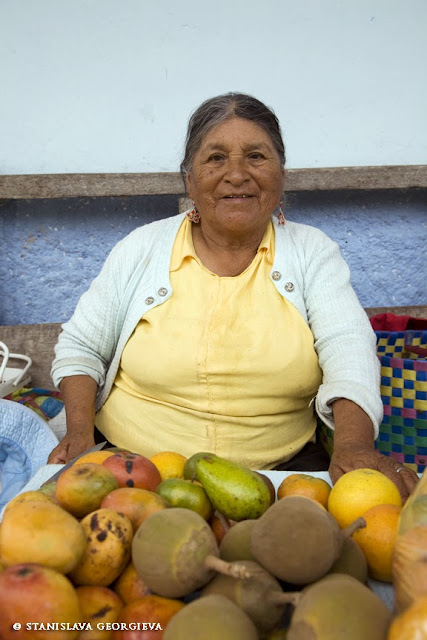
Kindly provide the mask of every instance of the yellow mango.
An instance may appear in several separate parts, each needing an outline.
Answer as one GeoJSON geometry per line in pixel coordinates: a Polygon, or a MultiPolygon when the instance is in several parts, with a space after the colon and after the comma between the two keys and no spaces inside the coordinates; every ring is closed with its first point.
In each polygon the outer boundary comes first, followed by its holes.
{"type": "Polygon", "coordinates": [[[128,517],[111,509],[101,508],[84,517],[80,523],[86,535],[87,543],[84,554],[80,561],[69,575],[70,579],[77,585],[89,585],[108,586],[120,575],[130,560],[133,531],[132,524],[128,517]]]}

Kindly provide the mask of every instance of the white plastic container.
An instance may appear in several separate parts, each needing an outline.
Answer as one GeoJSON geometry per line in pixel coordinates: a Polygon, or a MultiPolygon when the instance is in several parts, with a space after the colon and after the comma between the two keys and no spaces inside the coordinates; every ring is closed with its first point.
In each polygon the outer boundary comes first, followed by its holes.
{"type": "Polygon", "coordinates": [[[5,343],[0,341],[0,399],[11,393],[16,389],[23,386],[27,386],[31,381],[31,377],[28,372],[33,360],[27,356],[20,354],[11,353],[5,343]],[[21,360],[26,363],[23,368],[7,366],[10,359],[21,360]]]}

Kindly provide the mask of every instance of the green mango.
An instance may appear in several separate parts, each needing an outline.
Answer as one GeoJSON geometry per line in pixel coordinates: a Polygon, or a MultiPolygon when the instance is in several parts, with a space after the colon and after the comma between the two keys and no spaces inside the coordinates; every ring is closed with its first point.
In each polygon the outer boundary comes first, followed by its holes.
{"type": "Polygon", "coordinates": [[[224,459],[214,454],[205,454],[198,457],[195,463],[196,479],[201,483],[211,502],[214,509],[216,509],[229,519],[236,521],[255,519],[261,516],[269,506],[271,501],[270,491],[263,478],[257,473],[241,465],[224,459]]]}
{"type": "Polygon", "coordinates": [[[196,479],[196,465],[199,459],[204,456],[210,456],[215,454],[205,452],[199,452],[189,457],[185,463],[183,471],[183,475],[184,479],[190,480],[192,481],[196,479]]]}
{"type": "Polygon", "coordinates": [[[177,507],[190,509],[198,513],[207,521],[212,514],[212,506],[203,487],[199,483],[195,483],[189,480],[178,478],[170,478],[162,481],[157,487],[155,492],[165,499],[173,507],[177,507]]]}

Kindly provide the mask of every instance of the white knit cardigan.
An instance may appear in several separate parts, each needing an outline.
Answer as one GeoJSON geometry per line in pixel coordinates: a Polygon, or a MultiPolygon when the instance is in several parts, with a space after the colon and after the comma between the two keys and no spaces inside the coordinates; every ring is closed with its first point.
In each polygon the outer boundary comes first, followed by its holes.
{"type": "MultiPolygon", "coordinates": [[[[355,402],[367,413],[373,423],[376,437],[383,413],[383,407],[380,396],[379,363],[376,353],[376,339],[367,316],[360,304],[350,283],[350,272],[339,251],[337,244],[316,228],[288,221],[281,227],[273,217],[275,228],[275,257],[270,277],[278,292],[298,309],[313,333],[315,347],[323,374],[323,379],[315,400],[316,411],[325,423],[333,428],[332,402],[339,398],[346,398],[355,402]]],[[[138,227],[117,244],[110,253],[101,271],[80,299],[71,319],[63,325],[56,349],[51,373],[56,388],[64,377],[82,374],[91,376],[98,383],[97,410],[103,405],[111,390],[118,368],[123,349],[137,324],[147,311],[167,301],[173,293],[169,277],[169,267],[174,240],[186,213],[138,227]]],[[[281,327],[271,326],[272,340],[281,327]]]]}

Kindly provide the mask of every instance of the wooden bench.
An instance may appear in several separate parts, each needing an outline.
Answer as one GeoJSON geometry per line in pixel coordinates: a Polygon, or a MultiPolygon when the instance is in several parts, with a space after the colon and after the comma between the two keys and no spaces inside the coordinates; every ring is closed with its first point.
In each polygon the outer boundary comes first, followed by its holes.
{"type": "MultiPolygon", "coordinates": [[[[17,325],[0,326],[0,341],[4,342],[12,353],[27,355],[32,359],[32,365],[30,371],[32,379],[32,386],[48,389],[53,388],[50,372],[51,365],[54,355],[54,348],[61,330],[61,323],[48,323],[44,324],[17,325]]],[[[369,317],[382,313],[392,313],[398,315],[407,315],[420,318],[427,318],[427,306],[411,306],[407,307],[390,307],[370,308],[364,309],[369,317]]],[[[9,363],[14,366],[12,359],[9,363]]]]}

